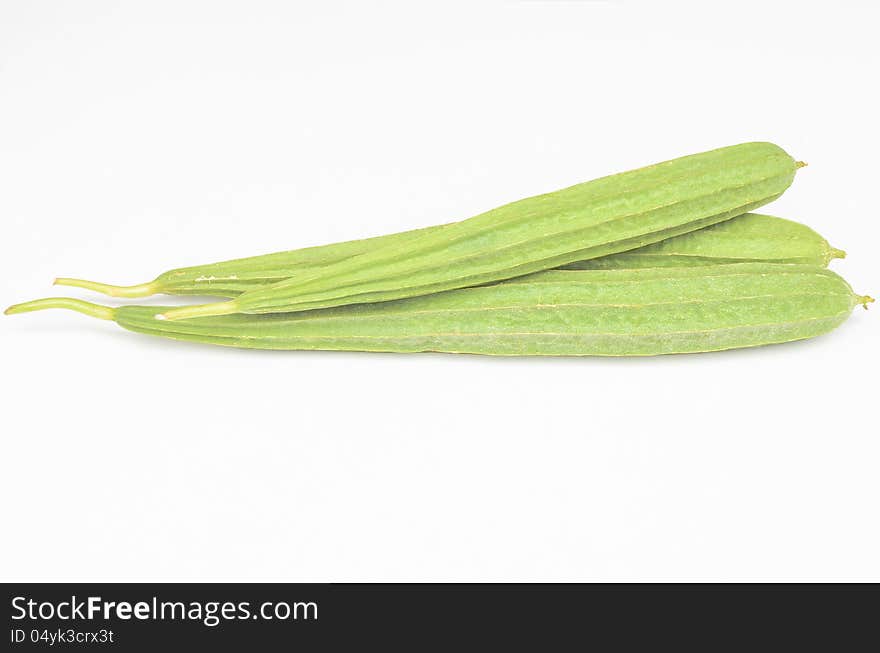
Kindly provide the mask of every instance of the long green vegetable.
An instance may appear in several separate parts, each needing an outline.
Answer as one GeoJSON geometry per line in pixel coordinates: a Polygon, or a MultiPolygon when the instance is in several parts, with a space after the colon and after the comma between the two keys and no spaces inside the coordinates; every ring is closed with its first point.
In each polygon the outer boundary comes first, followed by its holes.
{"type": "Polygon", "coordinates": [[[397,245],[384,245],[332,264],[292,274],[286,280],[252,289],[229,301],[167,310],[161,317],[172,320],[224,314],[288,312],[410,297],[501,280],[584,260],[634,249],[726,220],[774,200],[790,185],[799,164],[781,149],[771,143],[747,143],[689,156],[588,182],[559,191],[515,202],[463,221],[414,234],[397,245]]]}
{"type": "Polygon", "coordinates": [[[439,351],[497,355],[648,355],[721,350],[798,340],[828,332],[843,322],[855,306],[874,300],[856,295],[842,278],[825,268],[809,265],[741,263],[680,268],[651,268],[627,270],[547,271],[490,286],[463,289],[391,302],[285,314],[255,315],[242,314],[177,321],[158,321],[153,318],[162,307],[123,306],[115,309],[73,299],[45,299],[10,307],[8,314],[49,308],[67,308],[115,322],[128,330],[182,340],[255,349],[345,350],[399,352],[439,351]]]}
{"type": "MultiPolygon", "coordinates": [[[[620,268],[698,265],[752,261],[804,263],[826,266],[832,258],[845,256],[844,252],[831,247],[827,241],[809,227],[786,219],[754,213],[748,213],[720,223],[631,251],[568,264],[565,269],[616,269],[620,268]]],[[[439,228],[431,227],[425,229],[222,262],[172,270],[162,274],[150,283],[133,286],[116,286],[84,280],[63,278],[56,280],[56,284],[81,287],[119,297],[138,297],[161,293],[176,295],[211,295],[223,297],[234,297],[259,286],[278,282],[312,267],[323,267],[355,256],[379,245],[398,245],[415,234],[439,228]]]]}
{"type": "Polygon", "coordinates": [[[634,250],[604,257],[576,262],[563,267],[563,269],[612,269],[654,267],[675,267],[747,262],[795,263],[827,266],[832,258],[845,258],[845,252],[830,246],[828,242],[812,229],[800,223],[772,216],[749,213],[724,222],[634,250]]]}

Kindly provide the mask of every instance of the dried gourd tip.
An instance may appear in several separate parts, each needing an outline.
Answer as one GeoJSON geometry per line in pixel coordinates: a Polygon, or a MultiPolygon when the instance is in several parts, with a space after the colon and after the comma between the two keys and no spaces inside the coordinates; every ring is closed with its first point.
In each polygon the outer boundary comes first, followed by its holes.
{"type": "Polygon", "coordinates": [[[863,307],[866,311],[868,308],[868,303],[872,303],[876,300],[869,296],[862,296],[858,298],[859,302],[863,307]]]}
{"type": "Polygon", "coordinates": [[[801,161],[796,161],[796,168],[798,169],[809,166],[808,165],[808,163],[801,161]]]}

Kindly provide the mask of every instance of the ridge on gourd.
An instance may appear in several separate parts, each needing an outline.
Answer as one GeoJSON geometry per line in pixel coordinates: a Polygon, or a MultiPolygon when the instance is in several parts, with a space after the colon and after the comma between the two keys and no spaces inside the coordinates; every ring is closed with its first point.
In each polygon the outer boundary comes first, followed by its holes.
{"type": "Polygon", "coordinates": [[[162,319],[180,319],[237,313],[291,312],[351,304],[387,301],[489,283],[648,245],[735,217],[774,200],[789,187],[799,164],[782,149],[770,143],[746,143],[688,156],[584,183],[555,192],[520,200],[468,219],[414,235],[398,246],[380,246],[352,257],[266,286],[259,286],[225,302],[176,308],[159,315],[162,319]]]}
{"type": "Polygon", "coordinates": [[[162,307],[126,306],[111,308],[73,299],[46,299],[13,306],[6,313],[18,313],[49,308],[66,308],[115,322],[128,330],[173,339],[243,348],[289,350],[341,350],[409,353],[430,351],[512,356],[635,356],[713,351],[786,342],[822,335],[844,322],[856,305],[872,302],[870,297],[855,295],[849,285],[834,272],[814,265],[740,263],[710,266],[608,270],[551,270],[495,284],[388,302],[282,314],[254,315],[240,314],[161,322],[153,318],[162,307]]]}
{"type": "MultiPolygon", "coordinates": [[[[831,247],[823,237],[803,224],[777,217],[754,213],[747,213],[723,222],[633,250],[564,265],[562,269],[581,269],[674,266],[742,262],[783,262],[827,265],[831,259],[845,256],[844,251],[831,247]]],[[[152,282],[131,286],[118,286],[77,279],[58,278],[55,284],[80,287],[119,297],[139,297],[161,293],[179,295],[212,295],[231,298],[256,287],[284,280],[310,267],[322,267],[366,251],[380,244],[399,244],[416,233],[440,228],[429,228],[360,240],[344,242],[173,270],[161,274],[152,282]]]]}

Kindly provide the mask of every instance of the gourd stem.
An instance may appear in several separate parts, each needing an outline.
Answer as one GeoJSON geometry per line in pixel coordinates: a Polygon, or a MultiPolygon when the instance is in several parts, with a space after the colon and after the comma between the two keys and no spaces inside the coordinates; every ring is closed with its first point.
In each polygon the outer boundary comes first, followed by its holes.
{"type": "Polygon", "coordinates": [[[115,308],[72,298],[56,297],[58,298],[47,298],[21,303],[11,306],[5,310],[5,314],[9,315],[55,308],[73,310],[99,319],[110,320],[115,320],[115,308]]]}
{"type": "Polygon", "coordinates": [[[185,319],[225,315],[239,312],[235,301],[226,301],[199,305],[187,306],[171,309],[156,315],[156,319],[171,321],[185,319]]]}
{"type": "Polygon", "coordinates": [[[868,303],[872,303],[876,300],[869,296],[857,296],[856,300],[866,311],[868,308],[868,303]]]}
{"type": "Polygon", "coordinates": [[[846,251],[832,247],[830,249],[830,259],[841,258],[841,259],[846,258],[846,251]]]}
{"type": "Polygon", "coordinates": [[[114,297],[127,298],[134,298],[151,296],[158,292],[158,285],[155,281],[147,283],[127,286],[121,286],[108,284],[86,280],[73,278],[55,278],[54,285],[77,287],[82,288],[114,297]]]}

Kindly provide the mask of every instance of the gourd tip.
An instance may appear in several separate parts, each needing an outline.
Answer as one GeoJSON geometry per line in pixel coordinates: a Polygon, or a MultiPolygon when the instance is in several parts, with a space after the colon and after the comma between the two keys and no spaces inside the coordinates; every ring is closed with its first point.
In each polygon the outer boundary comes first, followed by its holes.
{"type": "Polygon", "coordinates": [[[809,166],[808,165],[808,163],[801,161],[796,161],[796,169],[798,169],[809,166]]]}
{"type": "Polygon", "coordinates": [[[64,309],[71,310],[100,319],[109,320],[115,320],[115,308],[66,297],[53,297],[16,304],[9,307],[3,313],[9,315],[17,314],[48,309],[64,309]]]}
{"type": "Polygon", "coordinates": [[[844,259],[847,255],[845,251],[840,249],[834,248],[832,247],[830,251],[830,258],[833,259],[837,258],[844,259]]]}
{"type": "Polygon", "coordinates": [[[120,286],[81,279],[58,277],[53,280],[53,285],[57,285],[81,288],[113,297],[126,298],[134,298],[150,296],[156,293],[159,289],[156,281],[147,283],[128,286],[120,286]]]}
{"type": "Polygon", "coordinates": [[[185,319],[216,316],[232,314],[237,312],[237,304],[233,301],[228,301],[200,305],[184,306],[168,310],[163,313],[156,314],[155,318],[159,320],[167,320],[171,321],[185,319]]]}
{"type": "Polygon", "coordinates": [[[858,301],[866,311],[868,308],[868,304],[875,302],[875,298],[868,296],[859,296],[858,301]]]}
{"type": "Polygon", "coordinates": [[[41,304],[37,303],[41,300],[35,300],[37,301],[26,302],[15,304],[8,307],[4,310],[4,315],[15,315],[31,311],[32,310],[40,310],[41,304]]]}

